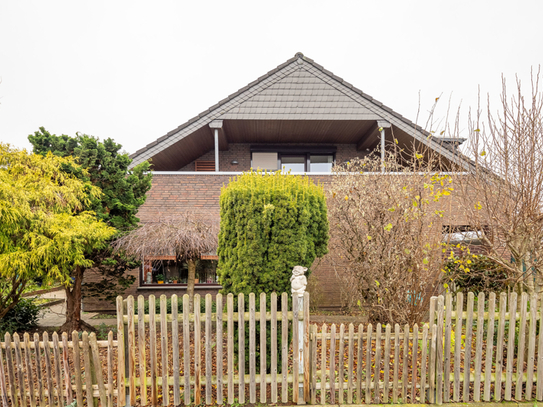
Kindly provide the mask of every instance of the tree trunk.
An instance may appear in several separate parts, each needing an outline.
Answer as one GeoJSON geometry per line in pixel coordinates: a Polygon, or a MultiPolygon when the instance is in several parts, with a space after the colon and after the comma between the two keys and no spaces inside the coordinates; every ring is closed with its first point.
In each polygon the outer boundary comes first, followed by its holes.
{"type": "Polygon", "coordinates": [[[78,266],[75,269],[73,274],[74,280],[72,287],[65,287],[66,299],[66,322],[61,326],[60,331],[70,333],[74,331],[79,331],[84,330],[93,331],[94,329],[92,326],[81,320],[81,305],[82,293],[81,288],[84,270],[82,267],[78,266]]]}
{"type": "Polygon", "coordinates": [[[187,293],[189,296],[189,311],[191,314],[194,310],[194,296],[195,278],[196,262],[193,260],[189,260],[187,261],[188,267],[187,293]]]}

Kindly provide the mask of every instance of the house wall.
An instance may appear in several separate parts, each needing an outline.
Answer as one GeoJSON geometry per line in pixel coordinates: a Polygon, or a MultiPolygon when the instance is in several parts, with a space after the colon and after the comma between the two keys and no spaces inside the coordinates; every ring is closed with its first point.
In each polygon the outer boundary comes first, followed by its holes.
{"type": "MultiPolygon", "coordinates": [[[[194,171],[194,162],[182,168],[178,173],[154,173],[152,187],[148,193],[146,203],[139,209],[138,216],[142,222],[151,221],[158,218],[172,218],[188,211],[197,214],[219,218],[220,211],[219,202],[221,188],[229,183],[234,175],[209,172],[204,172],[197,174],[182,174],[187,171],[194,171]]],[[[336,277],[332,253],[321,259],[317,259],[312,267],[313,277],[317,279],[320,293],[320,307],[326,309],[334,309],[343,305],[341,283],[336,277]]],[[[221,151],[220,160],[221,171],[245,171],[250,169],[250,144],[231,144],[229,151],[221,151]],[[235,159],[240,163],[234,167],[229,163],[235,159]]],[[[162,294],[170,295],[174,293],[181,295],[185,294],[186,289],[178,287],[156,288],[139,287],[139,270],[132,270],[130,273],[136,276],[136,282],[125,291],[124,295],[143,295],[147,298],[151,294],[158,296],[162,294]]],[[[444,219],[444,224],[461,225],[465,223],[454,197],[443,208],[449,213],[448,218],[444,219]]],[[[342,162],[364,154],[356,151],[356,145],[352,144],[337,145],[336,162],[342,162]]],[[[90,298],[84,298],[83,309],[87,311],[114,309],[114,305],[90,298]]],[[[307,175],[326,189],[331,183],[333,176],[329,175],[312,175],[307,175]]],[[[210,293],[214,296],[218,291],[218,287],[197,287],[197,292],[203,295],[210,293]]],[[[213,150],[200,158],[204,160],[214,160],[213,150]]]]}

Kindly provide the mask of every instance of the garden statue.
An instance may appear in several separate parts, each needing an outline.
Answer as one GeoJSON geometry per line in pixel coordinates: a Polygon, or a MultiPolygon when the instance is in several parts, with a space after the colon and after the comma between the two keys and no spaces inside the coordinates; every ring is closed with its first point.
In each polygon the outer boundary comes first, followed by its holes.
{"type": "Polygon", "coordinates": [[[295,266],[293,269],[291,280],[292,294],[297,294],[299,298],[304,296],[307,284],[307,279],[304,273],[307,271],[307,267],[295,266]]]}

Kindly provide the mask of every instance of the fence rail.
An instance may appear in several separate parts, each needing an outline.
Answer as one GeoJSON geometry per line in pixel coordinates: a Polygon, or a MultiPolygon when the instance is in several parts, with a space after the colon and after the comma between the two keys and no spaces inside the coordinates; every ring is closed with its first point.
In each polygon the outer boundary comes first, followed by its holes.
{"type": "Polygon", "coordinates": [[[386,403],[437,403],[502,400],[543,400],[543,337],[542,333],[543,297],[501,293],[475,296],[471,293],[433,297],[430,303],[429,322],[418,325],[315,325],[310,322],[308,293],[301,297],[283,295],[216,296],[214,308],[210,294],[205,297],[205,306],[200,310],[200,297],[195,295],[193,312],[189,312],[189,297],[171,296],[169,304],[165,296],[161,296],[158,310],[153,296],[149,297],[147,313],[144,297],[117,299],[117,340],[110,331],[107,340],[97,340],[95,333],[32,336],[6,335],[0,346],[0,386],[2,406],[64,406],[76,400],[78,405],[170,405],[286,402],[319,404],[386,403]]]}

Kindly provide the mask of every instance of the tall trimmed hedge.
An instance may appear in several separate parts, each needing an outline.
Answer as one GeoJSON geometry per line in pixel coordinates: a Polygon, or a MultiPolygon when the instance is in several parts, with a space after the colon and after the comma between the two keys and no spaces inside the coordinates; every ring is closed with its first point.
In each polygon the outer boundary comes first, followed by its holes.
{"type": "Polygon", "coordinates": [[[326,203],[322,187],[314,184],[308,177],[276,173],[249,172],[239,176],[222,189],[220,200],[220,212],[221,220],[218,250],[218,275],[224,293],[244,294],[255,293],[289,292],[291,272],[294,266],[299,265],[309,268],[317,257],[326,255],[329,236],[326,203]]]}

